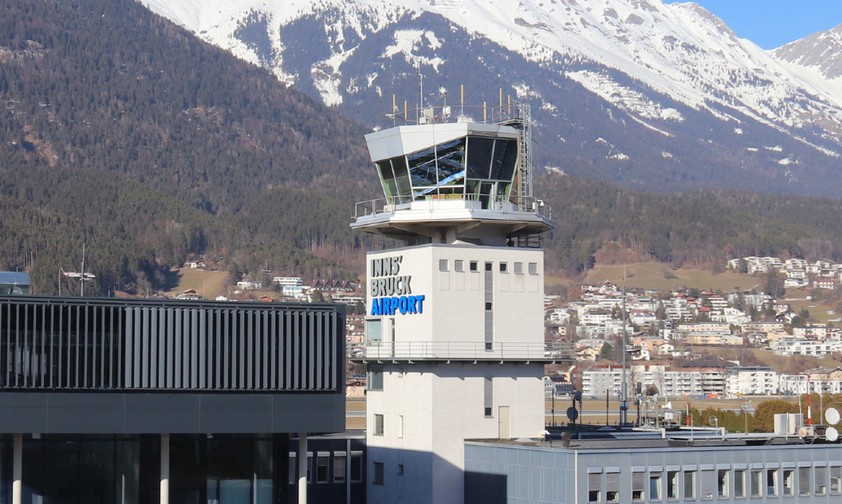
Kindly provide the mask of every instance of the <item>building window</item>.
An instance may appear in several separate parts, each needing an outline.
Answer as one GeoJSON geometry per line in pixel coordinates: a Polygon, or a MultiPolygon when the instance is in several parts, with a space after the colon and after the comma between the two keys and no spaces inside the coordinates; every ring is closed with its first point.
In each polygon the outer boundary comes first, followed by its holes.
{"type": "Polygon", "coordinates": [[[778,469],[769,469],[766,474],[767,474],[766,484],[767,486],[767,496],[772,497],[777,496],[778,492],[778,482],[777,484],[778,476],[778,469]]]}
{"type": "Polygon", "coordinates": [[[312,452],[308,452],[307,457],[307,480],[308,484],[313,482],[313,469],[314,461],[312,452]]]}
{"type": "Polygon", "coordinates": [[[295,484],[297,480],[297,454],[294,452],[289,452],[288,469],[288,484],[295,484]]]}
{"type": "Polygon", "coordinates": [[[383,414],[374,414],[374,436],[384,436],[384,418],[383,414]]]}
{"type": "Polygon", "coordinates": [[[365,322],[365,328],[367,344],[369,346],[380,346],[382,339],[382,319],[367,319],[365,322]]]}
{"type": "Polygon", "coordinates": [[[601,474],[596,473],[594,474],[588,474],[588,502],[591,503],[597,504],[601,502],[601,474]]]}
{"type": "Polygon", "coordinates": [[[607,503],[615,503],[619,502],[619,472],[615,472],[611,473],[606,473],[606,489],[605,494],[607,503]]]}
{"type": "Polygon", "coordinates": [[[649,479],[649,497],[650,501],[661,501],[662,474],[658,473],[656,474],[650,474],[649,479]]]}
{"type": "Polygon", "coordinates": [[[746,470],[734,470],[734,496],[737,498],[744,498],[746,495],[745,489],[746,489],[746,470]]]}
{"type": "Polygon", "coordinates": [[[719,469],[717,476],[717,496],[720,498],[725,498],[729,497],[730,492],[729,485],[729,476],[730,471],[722,469],[719,469]]]}
{"type": "Polygon", "coordinates": [[[830,495],[838,495],[842,494],[842,466],[830,466],[830,495]]]}
{"type": "Polygon", "coordinates": [[[521,262],[514,262],[514,273],[517,274],[523,274],[523,263],[521,262]]]}
{"type": "Polygon", "coordinates": [[[455,260],[454,263],[454,270],[457,272],[464,272],[464,261],[462,260],[455,260]]]}
{"type": "Polygon", "coordinates": [[[751,497],[761,497],[763,484],[762,478],[763,474],[762,470],[751,470],[750,491],[751,497]]]}
{"type": "Polygon", "coordinates": [[[383,384],[384,374],[382,370],[368,370],[367,387],[367,391],[383,391],[383,384]]]}
{"type": "Polygon", "coordinates": [[[782,473],[783,491],[783,496],[793,496],[795,492],[795,471],[792,469],[783,469],[782,473]]]}
{"type": "Polygon", "coordinates": [[[398,420],[399,420],[398,425],[398,429],[397,436],[399,439],[404,437],[404,417],[403,415],[399,415],[398,420]]]}
{"type": "Polygon", "coordinates": [[[508,271],[508,264],[505,262],[501,262],[499,265],[499,269],[501,273],[507,273],[508,271]]]}
{"type": "Polygon", "coordinates": [[[538,270],[537,263],[533,262],[529,262],[528,265],[528,273],[531,275],[536,275],[538,274],[538,270]]]}
{"type": "Polygon", "coordinates": [[[827,491],[827,467],[815,467],[815,495],[820,496],[826,495],[827,491]]]}
{"type": "Polygon", "coordinates": [[[484,377],[484,417],[493,417],[493,381],[492,377],[484,377]]]}
{"type": "Polygon", "coordinates": [[[316,483],[324,483],[328,482],[329,478],[329,474],[330,454],[326,452],[318,452],[317,456],[316,465],[316,483]]]}
{"type": "Polygon", "coordinates": [[[446,259],[440,259],[439,262],[439,271],[442,272],[447,272],[449,271],[448,266],[448,260],[446,259]]]}
{"type": "Polygon", "coordinates": [[[715,488],[714,470],[703,470],[700,474],[700,495],[702,500],[713,500],[715,488]]]}
{"type": "Polygon", "coordinates": [[[486,262],[484,266],[485,267],[485,271],[490,272],[493,270],[493,263],[489,262],[486,262]]]}
{"type": "Polygon", "coordinates": [[[631,493],[633,502],[642,502],[645,497],[645,473],[641,472],[633,472],[632,475],[632,489],[631,493]]]}
{"type": "Polygon", "coordinates": [[[404,464],[398,464],[398,475],[404,475],[404,464]]]}
{"type": "Polygon", "coordinates": [[[342,451],[343,452],[334,452],[333,457],[333,481],[337,483],[341,483],[345,482],[346,478],[346,452],[342,451]]]}
{"type": "Polygon", "coordinates": [[[469,266],[471,272],[478,272],[478,262],[476,261],[470,261],[469,266]]]}
{"type": "Polygon", "coordinates": [[[381,462],[373,462],[373,485],[384,485],[384,464],[381,462]]]}
{"type": "Polygon", "coordinates": [[[678,500],[679,496],[679,471],[667,471],[667,500],[678,500]]]}
{"type": "Polygon", "coordinates": [[[351,455],[351,482],[362,482],[363,457],[363,453],[360,451],[354,451],[351,455]]]}
{"type": "Polygon", "coordinates": [[[810,495],[811,488],[812,484],[811,479],[811,467],[800,467],[798,470],[798,489],[799,495],[803,496],[810,495]]]}
{"type": "Polygon", "coordinates": [[[689,499],[692,500],[696,498],[696,471],[685,471],[683,475],[683,481],[684,499],[687,500],[689,499]]]}

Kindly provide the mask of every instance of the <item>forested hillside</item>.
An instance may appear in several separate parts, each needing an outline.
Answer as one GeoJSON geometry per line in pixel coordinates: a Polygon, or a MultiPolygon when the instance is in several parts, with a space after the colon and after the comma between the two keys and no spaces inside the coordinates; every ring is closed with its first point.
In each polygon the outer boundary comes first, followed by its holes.
{"type": "MultiPolygon", "coordinates": [[[[168,286],[170,268],[200,254],[220,260],[216,264],[233,274],[259,277],[262,270],[315,278],[351,278],[360,274],[361,252],[371,241],[348,227],[354,201],[377,197],[380,191],[363,142],[364,127],[279,84],[274,77],[206,44],[128,0],[42,1],[6,0],[0,8],[0,269],[31,270],[36,293],[56,293],[59,268],[77,271],[84,242],[87,268],[98,276],[90,291],[103,295],[115,289],[140,293],[168,286]]],[[[723,192],[662,195],[629,191],[569,176],[536,175],[535,194],[551,203],[557,228],[546,240],[548,265],[578,275],[596,260],[647,259],[716,267],[735,254],[810,254],[842,259],[842,205],[837,201],[723,192]]]]}
{"type": "Polygon", "coordinates": [[[368,166],[361,126],[282,86],[264,72],[200,41],[129,0],[50,1],[34,2],[13,0],[0,5],[0,92],[4,138],[0,151],[3,214],[0,253],[3,268],[20,269],[30,266],[39,292],[54,292],[57,268],[78,269],[82,242],[87,242],[89,266],[99,274],[99,291],[160,286],[165,271],[191,253],[204,253],[209,246],[233,263],[232,270],[247,273],[258,264],[278,269],[301,268],[312,274],[339,262],[336,276],[353,275],[340,261],[313,257],[314,250],[339,250],[338,259],[355,247],[346,221],[352,201],[372,192],[371,177],[362,176],[368,166]],[[342,208],[334,224],[317,229],[305,226],[320,207],[342,208]],[[253,217],[245,230],[239,224],[245,208],[253,217]],[[296,223],[291,226],[275,225],[278,221],[296,223]],[[318,192],[316,201],[307,196],[318,192]]]}

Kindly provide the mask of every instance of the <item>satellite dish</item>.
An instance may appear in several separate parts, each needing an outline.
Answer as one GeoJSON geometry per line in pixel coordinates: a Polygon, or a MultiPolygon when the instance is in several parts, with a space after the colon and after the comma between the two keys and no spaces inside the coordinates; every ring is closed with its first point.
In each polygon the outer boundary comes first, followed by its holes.
{"type": "Polygon", "coordinates": [[[838,440],[839,438],[839,434],[836,428],[832,427],[828,427],[825,432],[825,436],[827,440],[827,441],[834,442],[838,440]]]}
{"type": "Polygon", "coordinates": [[[825,420],[831,425],[836,425],[840,420],[840,414],[838,410],[832,407],[826,410],[825,415],[825,420]]]}

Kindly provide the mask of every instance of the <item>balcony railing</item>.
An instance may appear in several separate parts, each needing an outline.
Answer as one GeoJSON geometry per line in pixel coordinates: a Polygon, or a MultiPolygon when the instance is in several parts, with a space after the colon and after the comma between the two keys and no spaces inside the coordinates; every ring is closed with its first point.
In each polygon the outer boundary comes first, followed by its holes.
{"type": "Polygon", "coordinates": [[[358,348],[351,351],[352,360],[363,361],[506,361],[531,362],[551,362],[576,360],[573,345],[565,344],[510,342],[444,342],[414,341],[406,342],[372,342],[367,346],[358,348]]]}
{"type": "MultiPolygon", "coordinates": [[[[398,210],[409,210],[426,204],[423,209],[453,209],[452,202],[462,201],[468,210],[492,210],[504,213],[523,213],[524,211],[518,208],[518,204],[505,196],[472,195],[453,195],[427,196],[422,199],[412,200],[411,196],[398,196],[379,198],[355,203],[354,219],[376,216],[382,214],[393,214],[398,210]]],[[[526,213],[532,213],[547,220],[551,220],[551,207],[542,200],[534,197],[524,197],[522,207],[527,208],[526,213]]]]}

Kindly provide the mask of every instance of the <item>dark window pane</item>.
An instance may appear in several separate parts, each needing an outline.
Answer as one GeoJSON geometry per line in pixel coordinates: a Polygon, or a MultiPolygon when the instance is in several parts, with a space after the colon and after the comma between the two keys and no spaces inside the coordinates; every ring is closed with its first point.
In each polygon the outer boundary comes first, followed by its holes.
{"type": "Polygon", "coordinates": [[[411,187],[407,165],[405,156],[401,156],[392,159],[392,165],[395,176],[395,181],[399,202],[409,202],[411,197],[411,187]]]}
{"type": "Polygon", "coordinates": [[[467,164],[468,177],[473,178],[488,179],[489,175],[489,169],[491,162],[492,151],[494,146],[494,139],[468,137],[467,164]]]}
{"type": "Polygon", "coordinates": [[[376,162],[377,167],[383,186],[384,193],[387,198],[395,197],[396,193],[395,178],[389,160],[376,162]]]}
{"type": "Polygon", "coordinates": [[[515,167],[515,163],[517,159],[517,142],[514,140],[497,140],[494,152],[494,157],[492,165],[491,179],[511,181],[513,177],[515,167]]]}

